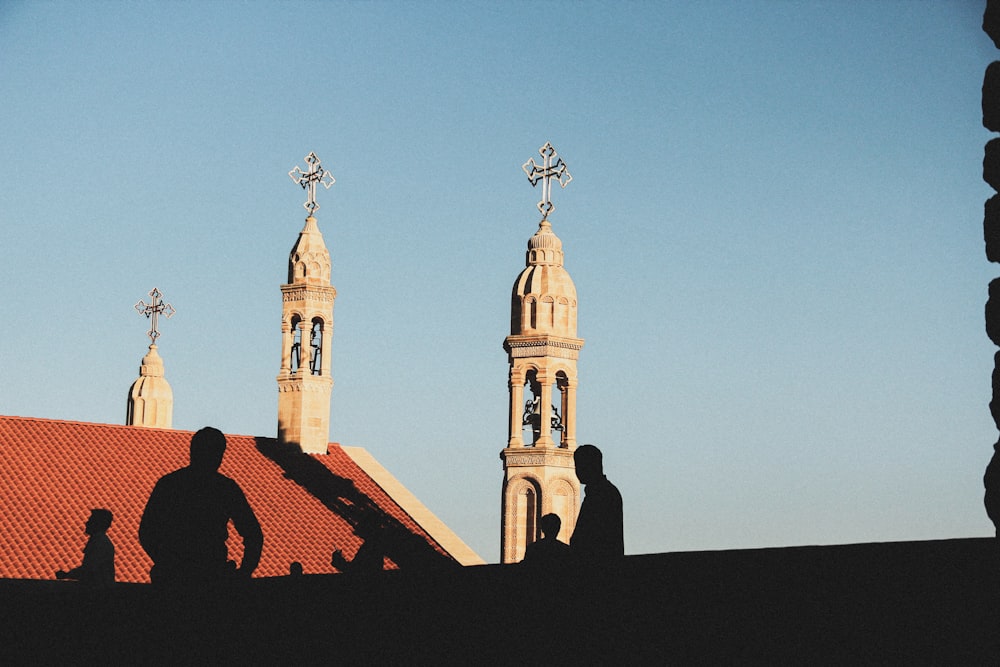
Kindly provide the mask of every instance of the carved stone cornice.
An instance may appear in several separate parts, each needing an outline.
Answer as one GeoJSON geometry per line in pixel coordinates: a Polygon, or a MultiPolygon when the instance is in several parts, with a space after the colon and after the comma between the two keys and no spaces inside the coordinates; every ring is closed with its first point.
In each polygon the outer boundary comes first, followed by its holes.
{"type": "Polygon", "coordinates": [[[501,450],[500,457],[506,470],[513,467],[541,467],[545,466],[574,469],[573,452],[565,448],[517,447],[509,447],[501,450]]]}
{"type": "Polygon", "coordinates": [[[575,360],[579,358],[579,352],[585,343],[582,339],[553,337],[547,336],[508,336],[504,342],[504,348],[508,353],[510,358],[551,357],[570,359],[575,360]]]}
{"type": "Polygon", "coordinates": [[[336,288],[332,286],[289,284],[281,284],[282,298],[283,302],[305,301],[310,300],[324,302],[333,303],[337,294],[336,288]]]}
{"type": "Polygon", "coordinates": [[[288,392],[306,392],[313,393],[330,392],[333,385],[333,381],[331,377],[315,376],[310,376],[307,378],[303,378],[292,376],[288,377],[278,376],[278,389],[279,393],[288,392]]]}
{"type": "Polygon", "coordinates": [[[508,350],[510,358],[517,358],[548,357],[562,358],[572,360],[578,360],[579,354],[577,350],[558,348],[554,346],[540,345],[532,346],[518,347],[508,350]]]}

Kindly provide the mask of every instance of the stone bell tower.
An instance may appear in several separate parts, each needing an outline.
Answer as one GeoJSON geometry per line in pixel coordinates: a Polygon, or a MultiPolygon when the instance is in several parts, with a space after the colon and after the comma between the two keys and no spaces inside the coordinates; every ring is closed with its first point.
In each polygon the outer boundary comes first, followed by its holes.
{"type": "Polygon", "coordinates": [[[279,396],[278,403],[278,439],[283,442],[298,444],[304,453],[327,454],[329,438],[330,404],[333,382],[331,371],[330,352],[333,329],[333,311],[336,289],[330,284],[331,260],[313,214],[319,207],[315,200],[316,183],[328,188],[335,182],[330,172],[324,170],[315,154],[311,153],[305,158],[308,172],[296,167],[288,174],[308,192],[308,199],[304,205],[308,212],[304,227],[290,253],[288,265],[288,284],[282,284],[281,365],[277,380],[279,396]]]}
{"type": "Polygon", "coordinates": [[[584,341],[577,337],[577,299],[575,287],[563,264],[562,242],[552,231],[548,216],[554,209],[550,197],[552,178],[563,187],[573,179],[551,145],[547,142],[539,151],[544,163],[537,166],[532,158],[522,166],[532,184],[543,182],[542,200],[537,204],[542,216],[538,229],[527,243],[526,266],[515,282],[512,290],[510,335],[503,341],[509,360],[509,433],[507,445],[500,454],[505,473],[502,494],[501,559],[504,564],[522,560],[527,545],[539,538],[539,518],[545,514],[556,513],[562,522],[558,539],[567,543],[575,527],[580,497],[580,484],[575,474],[573,452],[576,447],[576,412],[577,360],[584,341]]]}

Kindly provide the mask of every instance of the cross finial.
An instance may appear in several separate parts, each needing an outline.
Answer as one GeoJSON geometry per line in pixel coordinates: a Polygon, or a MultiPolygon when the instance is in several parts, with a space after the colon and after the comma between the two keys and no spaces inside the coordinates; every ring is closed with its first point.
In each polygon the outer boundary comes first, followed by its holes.
{"type": "Polygon", "coordinates": [[[308,200],[303,204],[311,217],[320,207],[316,200],[316,184],[320,182],[327,190],[336,181],[329,171],[323,169],[319,159],[313,151],[304,158],[309,170],[304,172],[298,165],[289,172],[289,176],[304,189],[308,191],[308,200]]]}
{"type": "Polygon", "coordinates": [[[542,199],[538,202],[537,207],[542,214],[542,221],[546,220],[548,216],[555,208],[551,201],[551,181],[554,177],[563,189],[572,179],[565,164],[550,143],[546,142],[538,151],[542,158],[542,165],[537,165],[532,157],[521,166],[533,187],[540,181],[542,182],[542,199]]]}
{"type": "Polygon", "coordinates": [[[151,303],[146,305],[142,299],[134,306],[138,313],[145,316],[151,320],[151,328],[147,333],[151,340],[151,345],[155,345],[157,339],[160,335],[158,328],[158,316],[161,314],[169,319],[176,312],[172,305],[161,301],[162,294],[155,286],[148,294],[151,298],[151,303]]]}

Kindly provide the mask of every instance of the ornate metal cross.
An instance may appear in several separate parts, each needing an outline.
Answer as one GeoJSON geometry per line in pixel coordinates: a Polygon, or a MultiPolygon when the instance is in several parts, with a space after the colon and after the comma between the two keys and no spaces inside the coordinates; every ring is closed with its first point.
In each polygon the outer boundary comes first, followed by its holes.
{"type": "Polygon", "coordinates": [[[151,298],[151,303],[147,305],[141,299],[134,307],[138,313],[145,316],[151,320],[151,328],[147,333],[151,340],[151,344],[155,344],[156,340],[160,335],[158,328],[158,316],[161,314],[169,319],[176,311],[171,304],[161,301],[162,294],[155,286],[148,294],[151,298]]]}
{"type": "Polygon", "coordinates": [[[308,166],[308,171],[303,171],[298,165],[289,172],[289,176],[304,189],[308,191],[308,200],[303,204],[311,217],[320,207],[316,200],[316,184],[321,183],[327,190],[336,181],[329,171],[323,169],[318,158],[313,151],[304,158],[308,166]]]}
{"type": "Polygon", "coordinates": [[[546,220],[548,216],[555,208],[551,201],[551,181],[554,177],[563,189],[573,179],[565,164],[550,143],[546,142],[538,151],[543,160],[541,165],[537,165],[532,157],[521,166],[533,187],[540,181],[542,182],[542,199],[538,202],[537,207],[542,214],[542,219],[546,220]]]}

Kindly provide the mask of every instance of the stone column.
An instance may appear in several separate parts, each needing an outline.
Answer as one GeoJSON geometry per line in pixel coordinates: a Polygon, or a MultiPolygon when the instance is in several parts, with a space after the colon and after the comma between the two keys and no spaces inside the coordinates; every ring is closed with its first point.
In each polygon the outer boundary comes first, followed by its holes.
{"type": "Polygon", "coordinates": [[[540,372],[536,378],[540,386],[540,413],[539,436],[537,446],[551,447],[553,443],[551,435],[551,421],[552,415],[551,411],[552,389],[554,382],[547,374],[543,375],[540,372]]]}
{"type": "Polygon", "coordinates": [[[510,404],[509,409],[509,432],[508,447],[524,447],[523,434],[523,393],[524,379],[523,374],[517,371],[512,367],[510,372],[509,387],[510,404]]]}
{"type": "Polygon", "coordinates": [[[321,326],[322,330],[321,353],[322,357],[321,368],[321,375],[324,377],[331,377],[331,360],[330,353],[332,337],[332,321],[328,323],[324,320],[321,326]]]}
{"type": "Polygon", "coordinates": [[[563,433],[562,446],[571,450],[576,448],[576,413],[575,415],[577,379],[571,378],[566,381],[563,391],[563,433]]]}
{"type": "Polygon", "coordinates": [[[291,349],[293,338],[289,321],[283,319],[281,325],[281,336],[282,344],[280,373],[287,376],[291,371],[290,364],[291,349]]]}
{"type": "Polygon", "coordinates": [[[300,334],[299,337],[299,376],[310,376],[311,344],[310,338],[311,332],[311,322],[303,318],[298,324],[300,334]]]}

